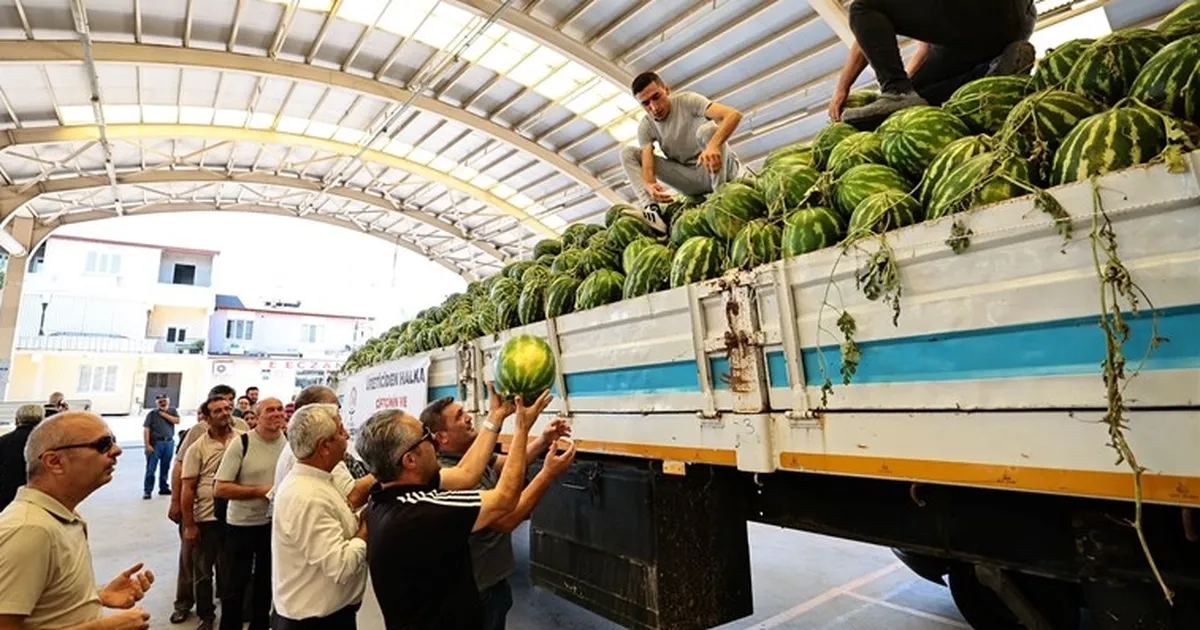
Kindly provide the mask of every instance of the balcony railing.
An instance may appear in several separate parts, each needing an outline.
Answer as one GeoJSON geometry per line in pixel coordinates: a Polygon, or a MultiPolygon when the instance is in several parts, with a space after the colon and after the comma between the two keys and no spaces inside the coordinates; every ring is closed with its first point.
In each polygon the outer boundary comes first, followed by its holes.
{"type": "Polygon", "coordinates": [[[122,353],[145,354],[154,353],[177,354],[204,354],[204,340],[186,341],[181,343],[169,342],[162,338],[146,338],[134,339],[116,336],[56,333],[42,336],[22,336],[17,339],[17,348],[23,350],[92,352],[99,353],[122,353]]]}

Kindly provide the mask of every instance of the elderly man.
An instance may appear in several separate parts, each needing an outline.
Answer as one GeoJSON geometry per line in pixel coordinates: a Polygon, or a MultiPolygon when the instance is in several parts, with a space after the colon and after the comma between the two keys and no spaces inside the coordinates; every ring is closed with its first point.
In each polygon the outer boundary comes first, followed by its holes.
{"type": "MultiPolygon", "coordinates": [[[[352,507],[357,509],[366,503],[371,486],[375,483],[375,477],[368,475],[356,480],[345,461],[354,457],[346,452],[343,463],[332,469],[333,484],[343,495],[352,507]]],[[[327,404],[338,405],[337,393],[324,385],[312,385],[302,390],[295,400],[295,410],[311,404],[327,404]]],[[[285,445],[276,465],[274,484],[277,488],[296,463],[296,458],[288,445],[285,445]]]]}
{"type": "Polygon", "coordinates": [[[284,435],[285,422],[282,402],[274,397],[260,400],[258,408],[262,415],[254,430],[241,435],[232,448],[226,448],[216,475],[215,497],[229,500],[225,532],[225,543],[221,551],[225,571],[220,595],[222,610],[220,626],[222,630],[241,630],[245,595],[252,582],[250,630],[268,630],[271,598],[271,519],[268,496],[272,488],[276,464],[286,442],[284,435]]]}
{"type": "Polygon", "coordinates": [[[298,408],[290,422],[288,442],[297,460],[291,472],[284,477],[274,494],[274,516],[272,520],[272,550],[273,600],[275,611],[274,630],[353,630],[367,578],[366,563],[365,523],[355,515],[346,502],[344,493],[333,482],[332,470],[343,462],[349,438],[334,404],[310,404],[298,408]]]}
{"type": "Polygon", "coordinates": [[[0,437],[0,511],[13,501],[19,487],[26,483],[26,463],[24,455],[24,449],[30,434],[45,417],[43,405],[33,404],[19,406],[15,415],[15,428],[10,432],[0,437]]]}
{"type": "Polygon", "coordinates": [[[184,539],[192,545],[192,567],[193,591],[199,623],[197,630],[213,630],[215,618],[215,605],[213,597],[214,567],[219,575],[224,575],[220,551],[224,543],[224,528],[218,515],[214,492],[215,479],[227,446],[240,433],[231,427],[231,405],[225,397],[214,397],[203,403],[201,412],[204,418],[206,430],[186,452],[183,465],[181,501],[184,539]]]}
{"type": "MultiPolygon", "coordinates": [[[[518,397],[516,409],[517,425],[508,459],[495,490],[445,491],[446,475],[459,469],[440,469],[433,433],[418,420],[400,410],[383,410],[373,415],[362,428],[357,447],[382,485],[373,493],[367,510],[368,558],[374,591],[388,594],[379,602],[387,627],[458,630],[482,627],[483,613],[472,569],[468,539],[471,534],[489,527],[517,508],[523,483],[529,430],[550,400],[547,391],[529,408],[518,397]]],[[[497,419],[494,406],[489,412],[489,423],[499,425],[504,416],[497,419]]],[[[480,443],[495,443],[481,435],[470,450],[474,451],[480,443]]],[[[487,428],[493,436],[499,431],[487,428]]]]}
{"type": "Polygon", "coordinates": [[[154,485],[156,467],[159,473],[159,495],[170,495],[169,475],[174,446],[174,431],[180,420],[178,411],[170,406],[170,399],[165,396],[159,396],[156,400],[156,408],[147,413],[143,426],[143,435],[146,464],[143,499],[150,500],[154,485]]]}
{"type": "Polygon", "coordinates": [[[44,406],[45,410],[45,415],[48,417],[60,412],[68,410],[69,407],[62,392],[53,392],[44,406]]]}
{"type": "Polygon", "coordinates": [[[60,413],[38,425],[30,434],[25,451],[29,484],[19,490],[13,504],[0,513],[0,630],[131,630],[148,628],[150,615],[135,605],[153,583],[153,574],[138,564],[124,571],[101,590],[97,587],[87,540],[87,526],[74,509],[95,490],[109,482],[121,451],[106,424],[95,414],[81,411],[60,413]],[[103,608],[123,609],[115,614],[103,616],[103,608]]]}
{"type": "MultiPolygon", "coordinates": [[[[488,630],[504,630],[507,613],[512,605],[512,593],[506,578],[514,571],[515,560],[512,548],[511,532],[529,516],[554,479],[562,475],[569,467],[574,455],[573,446],[563,455],[551,449],[543,467],[521,494],[517,508],[487,528],[470,536],[471,561],[483,611],[483,629],[488,630]]],[[[444,467],[455,467],[479,436],[472,418],[454,398],[447,397],[432,402],[421,414],[421,421],[433,434],[438,449],[440,465],[444,467]]],[[[570,429],[563,419],[555,419],[547,425],[539,437],[530,441],[526,451],[527,466],[556,443],[559,438],[569,435],[570,429]]],[[[493,455],[476,489],[481,490],[494,490],[509,459],[504,455],[493,455]]]]}

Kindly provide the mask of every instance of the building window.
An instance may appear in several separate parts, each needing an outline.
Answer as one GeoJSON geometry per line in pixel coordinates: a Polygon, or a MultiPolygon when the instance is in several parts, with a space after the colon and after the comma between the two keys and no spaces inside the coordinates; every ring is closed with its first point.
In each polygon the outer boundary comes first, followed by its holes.
{"type": "Polygon", "coordinates": [[[112,393],[116,391],[118,366],[101,366],[81,365],[79,371],[79,379],[77,385],[78,393],[84,394],[91,393],[112,393]]]}
{"type": "Polygon", "coordinates": [[[251,340],[253,337],[253,332],[254,322],[245,320],[227,320],[226,325],[225,339],[251,340]]]}
{"type": "Polygon", "coordinates": [[[301,343],[317,343],[321,340],[323,331],[323,326],[311,324],[302,324],[301,329],[301,343]]]}
{"type": "Polygon", "coordinates": [[[183,343],[186,339],[186,329],[180,328],[169,327],[167,331],[167,341],[174,343],[183,343]]]}
{"type": "Polygon", "coordinates": [[[180,285],[195,285],[196,266],[189,264],[174,264],[172,284],[180,285]]]}
{"type": "Polygon", "coordinates": [[[90,250],[86,255],[85,268],[85,273],[101,275],[119,275],[121,263],[121,254],[99,253],[90,250]]]}

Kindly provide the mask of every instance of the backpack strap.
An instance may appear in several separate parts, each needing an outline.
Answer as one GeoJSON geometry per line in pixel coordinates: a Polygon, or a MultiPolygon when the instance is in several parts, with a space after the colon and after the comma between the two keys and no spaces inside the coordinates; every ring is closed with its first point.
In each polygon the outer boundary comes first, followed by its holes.
{"type": "Polygon", "coordinates": [[[244,459],[248,449],[248,433],[242,433],[240,437],[242,448],[242,455],[244,459]]]}

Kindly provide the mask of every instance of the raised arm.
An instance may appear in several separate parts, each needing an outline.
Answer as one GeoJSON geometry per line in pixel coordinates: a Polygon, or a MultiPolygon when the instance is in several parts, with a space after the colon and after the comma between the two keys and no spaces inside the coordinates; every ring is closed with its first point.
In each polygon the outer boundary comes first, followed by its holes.
{"type": "Polygon", "coordinates": [[[441,470],[441,490],[459,490],[472,489],[476,487],[493,454],[499,433],[506,418],[514,412],[514,406],[494,391],[493,385],[490,381],[487,385],[489,392],[489,402],[488,421],[495,430],[482,430],[456,466],[441,470]]]}
{"type": "Polygon", "coordinates": [[[525,474],[525,462],[529,431],[551,399],[548,390],[541,394],[533,406],[527,408],[521,398],[517,398],[517,426],[511,446],[508,463],[502,473],[495,489],[482,492],[480,496],[481,508],[471,531],[478,531],[490,526],[500,518],[516,509],[519,502],[525,474]]]}
{"type": "Polygon", "coordinates": [[[573,441],[565,452],[560,454],[551,446],[542,469],[522,492],[516,508],[493,523],[491,529],[509,534],[524,521],[528,518],[545,493],[551,486],[556,479],[566,472],[574,459],[576,448],[573,441]]]}
{"type": "Polygon", "coordinates": [[[829,106],[829,118],[834,121],[840,121],[845,100],[851,88],[868,64],[866,57],[857,43],[852,43],[850,48],[829,106]]]}

